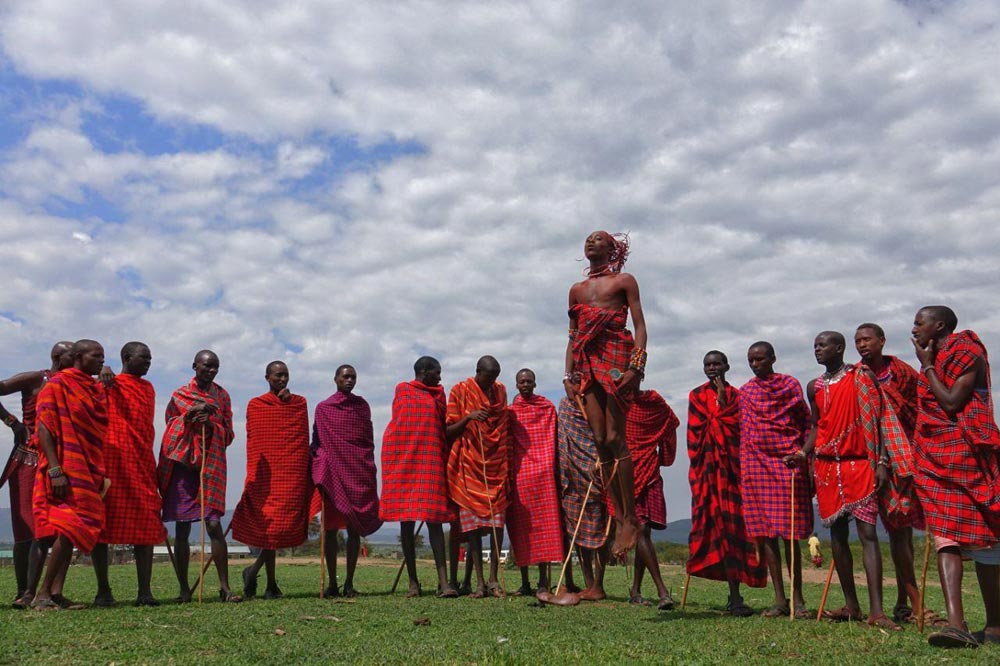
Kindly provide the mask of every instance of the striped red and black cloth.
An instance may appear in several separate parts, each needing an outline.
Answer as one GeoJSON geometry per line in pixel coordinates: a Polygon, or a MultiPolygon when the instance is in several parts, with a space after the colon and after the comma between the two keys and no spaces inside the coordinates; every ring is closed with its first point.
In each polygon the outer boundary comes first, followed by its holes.
{"type": "Polygon", "coordinates": [[[809,427],[810,409],[805,401],[799,381],[788,375],[774,373],[764,379],[754,377],[739,389],[740,421],[740,456],[742,499],[747,537],[791,538],[791,481],[795,475],[795,539],[806,539],[813,531],[812,491],[810,480],[800,467],[791,469],[782,462],[783,458],[802,448],[809,427]]]}
{"type": "MultiPolygon", "coordinates": [[[[28,433],[28,440],[23,447],[14,447],[3,471],[0,475],[0,487],[9,482],[10,505],[13,537],[16,544],[34,539],[33,498],[33,489],[38,456],[37,440],[35,436],[35,409],[38,391],[22,392],[22,422],[28,433]]],[[[42,387],[48,381],[50,374],[49,370],[42,370],[37,373],[41,378],[42,387]]]]}
{"type": "Polygon", "coordinates": [[[987,386],[986,391],[976,390],[954,419],[946,413],[934,395],[925,376],[918,378],[918,414],[914,446],[917,464],[916,479],[917,491],[930,533],[955,541],[965,548],[989,546],[1000,542],[1000,433],[995,422],[987,350],[973,331],[963,331],[948,336],[939,346],[934,367],[938,377],[949,390],[961,376],[973,370],[978,360],[983,363],[987,386]]]}
{"type": "Polygon", "coordinates": [[[510,505],[507,512],[508,529],[515,559],[519,567],[563,560],[562,528],[556,479],[557,416],[555,406],[546,397],[535,394],[527,399],[520,395],[515,397],[510,408],[510,427],[512,452],[510,464],[510,505]]]}
{"type": "Polygon", "coordinates": [[[767,580],[766,562],[758,559],[754,548],[746,534],[742,511],[740,484],[739,394],[735,387],[725,384],[725,406],[720,406],[717,391],[707,382],[690,392],[687,428],[687,447],[690,464],[688,476],[692,495],[692,522],[686,571],[693,576],[714,580],[734,580],[752,587],[765,587],[767,580]]]}
{"type": "MultiPolygon", "coordinates": [[[[193,378],[189,383],[174,392],[165,412],[166,428],[162,440],[158,465],[159,486],[164,503],[164,520],[171,519],[168,509],[179,506],[189,508],[198,502],[200,471],[202,464],[202,437],[203,425],[206,439],[204,465],[206,514],[219,517],[225,513],[226,480],[227,476],[226,450],[234,438],[231,399],[225,389],[213,382],[205,392],[199,389],[193,378]],[[205,424],[190,422],[184,418],[200,402],[216,407],[205,424]],[[171,483],[171,477],[178,466],[185,468],[177,470],[193,482],[184,484],[171,483]]],[[[181,515],[172,519],[188,521],[198,519],[182,509],[181,515]]]]}
{"type": "Polygon", "coordinates": [[[635,341],[627,327],[628,308],[625,304],[619,310],[610,310],[579,303],[572,306],[568,316],[577,323],[572,338],[573,369],[582,375],[582,391],[587,391],[593,383],[599,384],[607,395],[614,396],[623,409],[627,410],[635,394],[621,392],[611,375],[613,369],[623,373],[628,369],[635,341]]]}
{"type": "Polygon", "coordinates": [[[163,542],[167,534],[161,519],[162,502],[159,494],[154,453],[155,437],[154,417],[155,413],[155,390],[150,382],[134,375],[124,373],[117,375],[111,387],[107,389],[109,426],[104,451],[105,463],[111,484],[105,496],[106,519],[99,543],[142,545],[155,545],[163,542]]]}
{"type": "Polygon", "coordinates": [[[79,551],[89,553],[97,543],[105,521],[105,508],[100,493],[106,477],[103,452],[108,423],[105,389],[93,377],[76,368],[69,368],[53,376],[39,394],[37,401],[37,422],[49,432],[56,446],[58,461],[69,481],[68,493],[64,499],[58,500],[52,497],[48,458],[42,454],[36,472],[33,499],[35,538],[42,539],[64,534],[79,551]]]}
{"type": "Polygon", "coordinates": [[[391,419],[383,435],[381,461],[383,475],[382,494],[380,501],[380,518],[384,521],[424,521],[434,523],[445,523],[457,518],[457,509],[449,504],[446,469],[448,451],[445,433],[445,420],[447,403],[442,386],[428,386],[415,380],[397,385],[393,401],[391,419]]]}
{"type": "Polygon", "coordinates": [[[377,471],[374,458],[374,440],[370,406],[363,397],[339,391],[317,405],[315,412],[312,446],[315,456],[312,463],[312,479],[347,527],[361,536],[368,536],[381,527],[377,481],[377,471]]]}
{"type": "Polygon", "coordinates": [[[297,547],[306,541],[310,516],[310,503],[314,488],[310,475],[311,460],[308,405],[305,397],[293,394],[285,402],[271,391],[250,400],[247,409],[247,470],[243,492],[232,518],[233,539],[250,546],[268,550],[297,547]]]}
{"type": "Polygon", "coordinates": [[[588,485],[594,477],[595,464],[598,460],[598,453],[592,430],[585,416],[567,397],[563,397],[558,408],[558,463],[561,505],[564,529],[571,536],[576,529],[577,520],[582,519],[575,545],[590,549],[601,548],[605,542],[609,522],[602,484],[599,477],[595,480],[586,503],[588,485]]]}
{"type": "Polygon", "coordinates": [[[509,501],[508,495],[510,443],[506,390],[502,383],[495,381],[488,397],[472,377],[451,388],[446,411],[446,424],[452,425],[474,410],[489,411],[489,416],[485,422],[469,421],[461,436],[452,443],[448,458],[448,478],[449,498],[460,507],[459,520],[464,533],[480,527],[502,527],[509,501]]]}

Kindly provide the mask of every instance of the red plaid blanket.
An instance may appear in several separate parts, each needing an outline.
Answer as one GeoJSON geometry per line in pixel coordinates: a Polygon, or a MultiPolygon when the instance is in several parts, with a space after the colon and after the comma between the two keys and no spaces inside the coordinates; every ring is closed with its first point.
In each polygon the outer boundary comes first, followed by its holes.
{"type": "Polygon", "coordinates": [[[619,310],[609,310],[583,304],[575,304],[568,315],[576,321],[576,331],[572,338],[573,369],[582,375],[582,388],[585,392],[595,382],[600,385],[606,394],[615,398],[623,409],[627,409],[634,396],[621,393],[610,374],[613,369],[623,373],[628,369],[631,354],[634,348],[634,342],[631,332],[626,328],[628,309],[624,304],[619,310]]]}
{"type": "Polygon", "coordinates": [[[562,530],[556,481],[556,408],[546,397],[535,395],[526,400],[518,394],[514,399],[510,409],[510,425],[512,452],[510,464],[511,492],[507,518],[511,542],[518,567],[561,560],[563,556],[562,530]]]}
{"type": "Polygon", "coordinates": [[[165,412],[166,428],[162,440],[158,468],[161,496],[165,494],[175,463],[199,470],[202,466],[202,424],[188,422],[184,416],[201,401],[216,407],[205,426],[205,506],[224,513],[227,475],[226,449],[234,440],[233,419],[230,397],[224,388],[214,383],[205,391],[199,390],[193,378],[189,383],[174,392],[165,412]]]}
{"type": "Polygon", "coordinates": [[[383,435],[381,461],[383,474],[382,495],[380,501],[380,516],[383,521],[423,521],[439,523],[452,521],[458,514],[449,503],[446,472],[447,446],[445,435],[446,400],[442,386],[429,387],[415,380],[397,385],[393,401],[391,419],[383,435]]]}
{"type": "Polygon", "coordinates": [[[305,542],[310,518],[310,500],[313,494],[313,485],[310,475],[309,420],[307,400],[301,396],[293,395],[285,403],[270,391],[251,400],[247,407],[247,472],[243,492],[232,519],[233,539],[250,546],[272,550],[295,547],[305,542]]]}
{"type": "Polygon", "coordinates": [[[122,372],[107,391],[109,424],[104,453],[108,476],[113,481],[104,499],[107,516],[100,543],[143,545],[155,545],[163,542],[166,532],[160,518],[162,503],[158,488],[156,465],[153,449],[155,442],[154,414],[155,410],[155,389],[146,379],[122,372]]]}
{"type": "Polygon", "coordinates": [[[565,532],[572,536],[582,512],[582,518],[576,544],[581,547],[591,549],[599,548],[605,544],[608,519],[601,480],[596,480],[585,504],[587,489],[594,476],[594,466],[598,459],[598,454],[592,431],[585,416],[565,395],[558,406],[558,462],[560,489],[560,496],[565,532]]]}
{"type": "Polygon", "coordinates": [[[690,461],[689,476],[692,498],[692,526],[689,541],[689,558],[685,568],[690,575],[713,580],[737,580],[751,587],[765,587],[767,580],[766,564],[757,558],[754,547],[746,535],[742,512],[740,481],[739,397],[736,388],[726,385],[726,407],[719,407],[716,392],[708,382],[690,392],[687,432],[687,448],[690,461]]]}
{"type": "MultiPolygon", "coordinates": [[[[917,491],[931,533],[957,542],[965,547],[987,546],[1000,542],[1000,461],[998,457],[1000,434],[994,419],[991,391],[975,392],[961,411],[953,419],[945,412],[931,390],[926,377],[920,376],[918,387],[918,416],[914,443],[917,465],[916,477],[917,491]]],[[[988,383],[990,375],[988,357],[985,347],[973,331],[963,331],[949,336],[941,345],[935,361],[935,371],[949,389],[959,377],[971,371],[978,358],[983,360],[988,383]]]]}
{"type": "Polygon", "coordinates": [[[55,442],[59,462],[69,480],[69,492],[63,500],[52,498],[47,456],[40,456],[35,478],[33,504],[35,539],[41,539],[61,534],[66,536],[74,546],[84,552],[90,552],[97,543],[105,521],[105,508],[100,494],[106,475],[103,451],[108,423],[105,389],[89,375],[75,368],[69,368],[53,376],[39,394],[37,401],[37,423],[43,425],[55,442]]]}

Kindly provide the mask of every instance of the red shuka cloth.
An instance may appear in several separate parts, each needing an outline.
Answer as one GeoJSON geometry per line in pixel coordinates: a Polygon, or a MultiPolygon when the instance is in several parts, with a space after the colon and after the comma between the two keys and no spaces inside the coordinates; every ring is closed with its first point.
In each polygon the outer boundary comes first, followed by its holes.
{"type": "Polygon", "coordinates": [[[938,378],[950,389],[962,374],[972,371],[977,359],[982,359],[988,386],[986,393],[975,391],[961,411],[954,418],[945,413],[932,391],[925,376],[919,376],[918,399],[918,415],[914,446],[917,464],[916,479],[917,491],[931,534],[955,541],[965,548],[989,546],[1000,542],[1000,433],[994,420],[988,356],[985,347],[973,331],[963,331],[949,336],[940,344],[934,367],[938,378]]]}
{"type": "MultiPolygon", "coordinates": [[[[13,447],[9,458],[0,477],[0,488],[9,481],[10,505],[13,537],[16,544],[34,539],[33,498],[33,491],[36,467],[38,462],[37,443],[35,436],[35,407],[38,393],[22,393],[22,421],[28,433],[28,440],[23,447],[13,447]]],[[[50,370],[39,371],[43,384],[49,380],[50,370]]]]}
{"type": "Polygon", "coordinates": [[[379,503],[371,410],[363,397],[339,391],[317,405],[315,412],[312,448],[316,454],[312,465],[312,478],[347,527],[362,536],[367,536],[375,532],[383,523],[379,518],[379,503]]]}
{"type": "Polygon", "coordinates": [[[229,394],[219,384],[212,383],[206,392],[197,387],[196,379],[192,379],[189,383],[174,392],[165,412],[166,428],[162,440],[158,466],[158,472],[161,496],[165,496],[175,464],[185,465],[193,470],[199,470],[202,466],[202,437],[203,425],[206,439],[205,470],[205,506],[221,513],[225,513],[226,478],[227,474],[226,449],[234,440],[232,408],[229,394]],[[200,401],[216,407],[206,424],[188,422],[184,416],[200,401]]]}
{"type": "Polygon", "coordinates": [[[33,502],[36,539],[42,539],[62,534],[81,552],[89,553],[97,543],[104,524],[105,508],[100,493],[106,477],[103,450],[108,424],[108,418],[104,387],[89,375],[75,368],[69,368],[53,376],[39,394],[37,401],[37,422],[50,433],[57,449],[57,457],[69,481],[68,495],[62,500],[55,500],[51,493],[51,482],[48,475],[49,465],[47,456],[41,454],[36,472],[33,502]]]}
{"type": "Polygon", "coordinates": [[[134,375],[123,373],[117,375],[111,387],[107,389],[109,426],[104,451],[107,474],[112,482],[105,496],[106,522],[99,543],[142,545],[155,545],[164,542],[166,532],[160,517],[162,502],[158,490],[156,463],[153,451],[155,440],[154,416],[155,410],[155,390],[150,382],[134,375]]]}
{"type": "Polygon", "coordinates": [[[447,405],[446,424],[451,425],[475,410],[486,410],[491,413],[485,422],[469,421],[462,435],[454,441],[448,459],[448,476],[449,498],[459,506],[482,520],[480,525],[474,518],[470,524],[463,523],[462,528],[467,531],[476,527],[491,526],[491,518],[505,513],[509,503],[508,493],[509,429],[506,390],[502,383],[495,382],[488,397],[472,377],[452,387],[447,405]]]}
{"type": "Polygon", "coordinates": [[[416,380],[398,384],[395,390],[391,419],[383,435],[381,459],[383,475],[382,495],[380,501],[380,516],[383,521],[425,521],[435,523],[449,522],[457,516],[455,509],[449,505],[446,470],[448,452],[445,434],[446,400],[442,386],[428,386],[416,380]]]}
{"type": "Polygon", "coordinates": [[[306,541],[307,536],[313,485],[310,474],[309,422],[307,400],[301,396],[292,394],[286,403],[270,391],[251,400],[247,408],[247,472],[243,492],[232,519],[233,539],[250,546],[268,550],[297,547],[306,541]]]}
{"type": "Polygon", "coordinates": [[[686,564],[686,572],[694,576],[714,580],[736,580],[751,587],[765,587],[767,580],[766,563],[758,559],[754,548],[746,534],[742,511],[740,475],[739,395],[737,389],[727,384],[725,390],[726,405],[720,408],[717,391],[707,382],[690,392],[687,431],[687,446],[690,465],[688,476],[692,495],[692,525],[689,541],[689,558],[686,564]]]}
{"type": "Polygon", "coordinates": [[[627,410],[635,395],[621,392],[611,375],[613,369],[623,373],[628,369],[635,341],[627,327],[628,308],[624,304],[619,310],[610,310],[583,304],[574,304],[569,312],[570,318],[576,320],[576,328],[572,338],[573,369],[582,375],[582,390],[586,392],[593,383],[599,384],[606,394],[615,397],[623,410],[627,410]]]}
{"type": "Polygon", "coordinates": [[[556,408],[545,396],[533,395],[527,399],[518,394],[514,399],[510,408],[511,457],[510,466],[510,505],[507,512],[508,529],[517,566],[526,566],[563,560],[562,529],[556,480],[556,408]]]}
{"type": "Polygon", "coordinates": [[[795,477],[795,539],[806,539],[813,530],[812,490],[809,479],[800,468],[791,469],[782,462],[784,456],[794,453],[803,446],[811,411],[804,399],[799,381],[788,375],[774,373],[764,379],[753,377],[739,389],[740,419],[740,443],[741,493],[747,537],[790,538],[791,478],[795,477]]]}

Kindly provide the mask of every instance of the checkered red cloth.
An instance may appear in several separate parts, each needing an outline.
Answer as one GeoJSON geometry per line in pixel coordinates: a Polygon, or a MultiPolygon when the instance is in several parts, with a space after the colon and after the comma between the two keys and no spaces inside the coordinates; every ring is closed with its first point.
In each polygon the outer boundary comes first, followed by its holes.
{"type": "Polygon", "coordinates": [[[312,479],[342,519],[345,526],[362,536],[368,536],[380,528],[377,471],[374,459],[374,441],[370,406],[363,397],[339,391],[317,405],[315,412],[312,446],[315,456],[312,462],[312,479]]]}
{"type": "Polygon", "coordinates": [[[457,518],[457,510],[448,503],[446,464],[448,451],[445,434],[445,416],[447,404],[442,386],[431,387],[415,380],[397,385],[393,401],[391,419],[383,435],[381,461],[383,475],[382,494],[380,501],[380,518],[384,521],[425,521],[433,523],[447,523],[457,518]]]}
{"type": "Polygon", "coordinates": [[[798,468],[790,469],[781,460],[802,448],[809,425],[810,411],[803,397],[801,386],[793,376],[775,373],[764,379],[754,377],[739,389],[740,423],[740,460],[743,509],[747,537],[790,538],[791,476],[795,475],[795,539],[803,539],[810,535],[813,527],[812,492],[809,478],[798,468]]]}
{"type": "Polygon", "coordinates": [[[510,408],[510,424],[512,451],[510,466],[511,489],[507,520],[511,543],[518,567],[562,560],[564,553],[556,478],[556,438],[557,416],[555,406],[545,396],[534,395],[526,399],[519,394],[514,399],[510,408]]]}
{"type": "Polygon", "coordinates": [[[989,546],[1000,542],[1000,435],[994,420],[988,357],[985,347],[973,331],[963,331],[949,336],[940,344],[935,363],[936,374],[949,390],[959,377],[972,370],[980,358],[985,368],[987,391],[975,391],[961,411],[953,419],[945,412],[931,390],[926,377],[919,377],[918,394],[918,416],[914,445],[917,464],[916,485],[929,531],[936,536],[953,540],[965,548],[989,546]]]}
{"type": "Polygon", "coordinates": [[[623,409],[627,409],[634,396],[621,392],[611,375],[613,369],[623,373],[628,369],[634,347],[634,340],[630,331],[626,329],[628,309],[624,304],[619,310],[610,310],[579,303],[572,306],[569,312],[569,317],[577,323],[572,338],[573,370],[582,374],[582,391],[586,391],[594,383],[599,384],[606,394],[615,397],[623,409]]]}
{"type": "Polygon", "coordinates": [[[608,526],[608,517],[600,477],[595,480],[585,506],[584,502],[589,484],[594,477],[595,465],[598,459],[598,452],[591,428],[585,417],[567,397],[563,397],[558,408],[558,425],[557,430],[560,495],[564,528],[567,534],[572,535],[582,511],[582,518],[575,545],[593,550],[604,545],[608,526]]]}
{"type": "Polygon", "coordinates": [[[48,458],[40,455],[34,486],[33,502],[35,537],[39,540],[63,534],[80,552],[89,553],[97,543],[104,524],[105,510],[100,493],[106,477],[103,452],[108,423],[105,389],[89,375],[75,368],[70,368],[53,375],[37,397],[37,420],[51,435],[57,450],[57,458],[69,480],[69,492],[63,500],[56,500],[52,495],[48,458]]]}
{"type": "Polygon", "coordinates": [[[293,394],[286,403],[270,391],[251,400],[247,407],[247,472],[242,496],[234,512],[231,525],[234,539],[249,546],[269,550],[297,547],[306,541],[310,517],[310,503],[314,490],[310,472],[311,453],[310,448],[308,406],[305,397],[293,394]]]}
{"type": "MultiPolygon", "coordinates": [[[[227,474],[226,449],[234,439],[231,399],[225,389],[213,382],[206,392],[199,389],[193,378],[189,383],[174,392],[165,412],[166,427],[161,444],[158,467],[159,487],[165,504],[175,504],[177,499],[168,496],[170,492],[176,492],[176,485],[172,487],[170,481],[175,465],[183,465],[193,470],[200,470],[202,463],[202,426],[204,426],[206,442],[205,481],[205,498],[206,510],[210,509],[221,514],[225,513],[226,478],[227,474]],[[201,401],[215,407],[207,423],[203,424],[190,422],[185,419],[186,414],[201,401]]],[[[200,478],[200,472],[195,474],[200,478]]]]}
{"type": "Polygon", "coordinates": [[[99,543],[142,545],[154,545],[164,542],[166,531],[161,520],[162,502],[159,493],[153,448],[155,444],[155,389],[149,381],[124,372],[116,377],[111,387],[107,389],[109,426],[104,451],[107,473],[112,482],[105,496],[106,522],[99,543]]]}
{"type": "MultiPolygon", "coordinates": [[[[908,450],[909,458],[905,463],[912,471],[916,464],[913,458],[912,444],[916,422],[916,399],[919,374],[913,367],[894,356],[883,356],[885,363],[876,378],[885,398],[889,402],[910,445],[908,450]]],[[[925,529],[925,522],[916,492],[913,476],[902,477],[894,472],[891,485],[887,491],[880,493],[879,512],[887,529],[894,531],[905,528],[925,529]],[[899,511],[897,507],[909,507],[905,513],[899,511]]],[[[894,467],[897,459],[893,458],[894,467]]]]}
{"type": "Polygon", "coordinates": [[[465,531],[479,527],[497,526],[491,516],[504,516],[509,504],[508,496],[510,443],[509,420],[505,387],[501,382],[495,382],[488,397],[472,377],[452,387],[447,404],[446,423],[452,425],[474,410],[486,410],[490,414],[485,422],[469,421],[461,436],[453,442],[448,459],[448,486],[450,499],[461,508],[482,519],[482,525],[475,525],[475,521],[465,520],[462,525],[465,531]]]}
{"type": "Polygon", "coordinates": [[[688,476],[692,494],[691,531],[689,539],[689,558],[686,564],[686,572],[694,576],[714,580],[736,580],[751,587],[765,587],[767,579],[766,563],[757,558],[755,550],[747,536],[743,518],[740,483],[739,395],[737,390],[727,384],[725,393],[726,405],[719,407],[717,393],[708,382],[690,392],[687,431],[687,446],[690,463],[688,476]]]}

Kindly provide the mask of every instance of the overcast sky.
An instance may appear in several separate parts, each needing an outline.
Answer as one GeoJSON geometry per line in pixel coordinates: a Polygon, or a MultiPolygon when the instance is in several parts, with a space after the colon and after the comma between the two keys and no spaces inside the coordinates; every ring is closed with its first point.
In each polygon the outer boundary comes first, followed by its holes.
{"type": "MultiPolygon", "coordinates": [[[[511,397],[517,368],[535,368],[541,392],[558,399],[566,339],[567,288],[581,276],[583,239],[594,229],[632,232],[630,270],[639,280],[649,332],[648,387],[660,390],[685,422],[687,391],[702,382],[701,355],[714,347],[730,354],[734,385],[749,379],[745,350],[757,338],[774,341],[780,370],[806,381],[819,372],[810,352],[814,334],[826,328],[851,333],[860,321],[879,321],[888,332],[888,350],[913,361],[908,331],[919,305],[944,302],[995,351],[999,350],[1000,136],[1000,9],[996,3],[931,1],[587,2],[242,2],[7,0],[0,13],[0,375],[46,367],[48,347],[58,339],[96,338],[114,359],[124,341],[140,339],[152,347],[160,420],[171,391],[189,378],[193,352],[208,346],[221,355],[219,382],[233,395],[239,437],[230,450],[229,503],[234,508],[244,482],[244,405],[266,389],[263,367],[274,358],[289,363],[292,388],[314,404],[332,392],[335,366],[348,361],[360,371],[357,392],[369,400],[380,440],[396,382],[412,379],[412,362],[423,353],[440,358],[447,388],[473,373],[479,355],[497,356],[511,397]]],[[[670,518],[690,515],[682,430],[678,463],[664,471],[670,518]]],[[[2,431],[0,456],[9,452],[10,436],[2,431]]]]}

